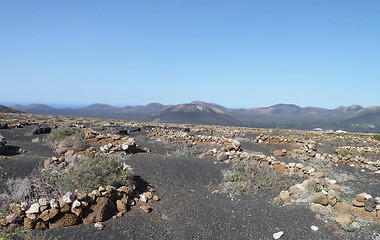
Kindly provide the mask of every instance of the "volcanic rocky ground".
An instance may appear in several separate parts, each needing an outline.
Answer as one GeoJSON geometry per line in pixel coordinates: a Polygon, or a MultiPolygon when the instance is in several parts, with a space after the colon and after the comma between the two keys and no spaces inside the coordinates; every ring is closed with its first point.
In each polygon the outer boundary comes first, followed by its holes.
{"type": "MultiPolygon", "coordinates": [[[[380,196],[380,143],[371,134],[349,133],[327,133],[307,131],[170,124],[131,122],[116,120],[32,115],[20,113],[0,113],[0,133],[6,140],[6,150],[0,154],[0,192],[4,191],[8,178],[26,177],[43,166],[46,159],[53,156],[60,158],[59,154],[53,152],[47,144],[46,139],[49,133],[34,135],[33,131],[40,126],[58,126],[64,123],[80,128],[97,152],[104,151],[114,155],[112,150],[103,148],[109,143],[115,143],[119,136],[134,138],[140,150],[130,154],[127,162],[134,170],[138,184],[152,187],[159,200],[147,202],[152,212],[146,213],[137,207],[133,207],[121,217],[113,218],[103,222],[104,227],[101,231],[92,224],[83,224],[62,228],[51,228],[42,232],[49,237],[63,239],[274,239],[273,234],[283,231],[282,239],[380,239],[380,201],[375,198],[380,196]],[[256,162],[263,168],[275,169],[276,174],[291,174],[299,176],[294,187],[287,186],[281,189],[259,189],[254,191],[246,190],[236,194],[228,194],[222,172],[241,161],[256,162]],[[363,205],[370,195],[375,200],[375,209],[368,211],[352,205],[363,205]],[[313,184],[314,189],[305,189],[300,185],[306,180],[308,185],[313,184]],[[186,156],[186,149],[195,149],[198,154],[186,156]],[[341,223],[341,216],[349,219],[348,224],[341,223]],[[335,192],[340,197],[329,197],[335,192]]],[[[35,234],[40,230],[28,230],[35,234]]]]}

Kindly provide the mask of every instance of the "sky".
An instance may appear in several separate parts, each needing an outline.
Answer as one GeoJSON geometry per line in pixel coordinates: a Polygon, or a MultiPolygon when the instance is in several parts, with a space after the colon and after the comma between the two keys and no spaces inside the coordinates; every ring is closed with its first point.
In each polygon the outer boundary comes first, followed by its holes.
{"type": "Polygon", "coordinates": [[[37,0],[1,0],[0,8],[0,105],[40,103],[55,106],[84,106],[94,103],[102,103],[116,106],[143,105],[153,102],[168,104],[177,104],[200,100],[220,104],[230,108],[265,107],[280,103],[296,104],[303,107],[314,106],[332,109],[342,105],[358,104],[365,107],[380,105],[380,1],[374,0],[246,0],[150,0],[114,0],[110,1],[84,0],[47,1],[37,0]]]}

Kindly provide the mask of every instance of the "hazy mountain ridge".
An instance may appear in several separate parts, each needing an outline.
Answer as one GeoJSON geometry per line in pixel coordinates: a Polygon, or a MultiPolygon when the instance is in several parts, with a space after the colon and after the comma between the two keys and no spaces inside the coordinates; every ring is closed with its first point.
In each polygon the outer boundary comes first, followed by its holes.
{"type": "Polygon", "coordinates": [[[11,106],[20,111],[37,114],[68,115],[88,117],[109,118],[137,121],[157,121],[177,123],[204,124],[259,127],[270,128],[311,129],[315,128],[332,129],[341,129],[349,131],[361,131],[366,132],[375,131],[380,132],[380,107],[376,107],[364,108],[358,105],[346,106],[341,106],[334,109],[329,109],[317,107],[301,107],[294,104],[278,104],[267,107],[244,109],[229,109],[221,105],[213,103],[209,103],[197,100],[187,104],[169,105],[164,105],[160,103],[151,103],[146,105],[132,106],[116,107],[106,104],[97,103],[81,108],[69,108],[59,109],[51,107],[45,104],[33,104],[25,106],[19,105],[11,106]]]}

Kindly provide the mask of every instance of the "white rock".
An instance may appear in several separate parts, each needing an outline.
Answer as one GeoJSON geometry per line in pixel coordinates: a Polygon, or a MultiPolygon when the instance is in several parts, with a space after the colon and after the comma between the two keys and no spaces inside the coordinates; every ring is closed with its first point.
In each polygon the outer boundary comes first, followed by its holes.
{"type": "Polygon", "coordinates": [[[303,164],[299,163],[298,164],[297,162],[296,167],[300,169],[304,167],[303,164]]]}
{"type": "Polygon", "coordinates": [[[289,167],[295,167],[297,165],[294,163],[289,163],[289,167]]]}
{"type": "Polygon", "coordinates": [[[316,226],[312,225],[311,228],[313,231],[317,231],[319,228],[316,226]]]}
{"type": "Polygon", "coordinates": [[[324,190],[320,191],[323,192],[321,193],[327,196],[328,194],[329,193],[324,190]]]}
{"type": "Polygon", "coordinates": [[[80,205],[82,205],[80,201],[76,200],[75,200],[72,205],[72,208],[78,208],[82,206],[80,205]]]}
{"type": "Polygon", "coordinates": [[[41,206],[45,206],[49,203],[48,202],[46,198],[40,198],[42,199],[38,199],[40,200],[38,201],[40,205],[41,206]]]}
{"type": "Polygon", "coordinates": [[[36,203],[32,204],[26,212],[28,214],[32,214],[39,213],[40,205],[39,203],[36,203]]]}
{"type": "Polygon", "coordinates": [[[365,199],[369,199],[373,197],[369,194],[363,194],[363,195],[365,199]]]}
{"type": "Polygon", "coordinates": [[[64,202],[68,203],[68,204],[72,203],[75,199],[76,201],[76,197],[75,194],[71,192],[67,192],[62,198],[64,202]]]}
{"type": "Polygon", "coordinates": [[[146,203],[148,200],[146,196],[142,194],[141,193],[140,198],[141,201],[146,203]]]}
{"type": "Polygon", "coordinates": [[[94,226],[96,228],[100,230],[101,230],[105,227],[104,226],[101,222],[96,222],[94,226]]]}
{"type": "Polygon", "coordinates": [[[281,230],[280,232],[274,233],[273,236],[274,239],[280,239],[284,234],[283,230],[282,232],[281,230]]]}
{"type": "Polygon", "coordinates": [[[59,203],[56,199],[52,199],[51,198],[50,203],[51,208],[55,208],[58,209],[59,207],[59,203]]]}

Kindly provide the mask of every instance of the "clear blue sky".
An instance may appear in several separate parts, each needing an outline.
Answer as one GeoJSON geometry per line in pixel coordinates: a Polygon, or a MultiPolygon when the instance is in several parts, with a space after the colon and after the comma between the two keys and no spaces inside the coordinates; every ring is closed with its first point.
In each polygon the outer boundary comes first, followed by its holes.
{"type": "Polygon", "coordinates": [[[282,103],[292,103],[302,106],[316,106],[334,108],[343,105],[359,104],[366,107],[380,104],[380,1],[374,0],[297,0],[246,0],[179,0],[87,1],[67,0],[61,1],[1,0],[0,8],[0,104],[27,103],[42,103],[56,105],[86,105],[97,102],[120,106],[160,102],[166,104],[176,104],[199,100],[221,104],[228,107],[259,107],[282,103]]]}

